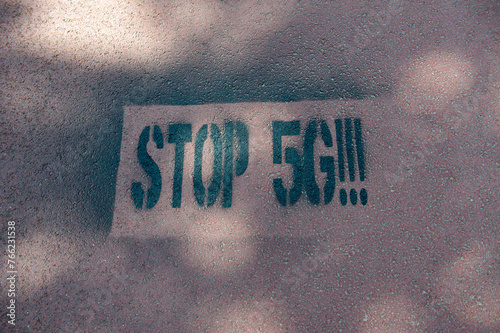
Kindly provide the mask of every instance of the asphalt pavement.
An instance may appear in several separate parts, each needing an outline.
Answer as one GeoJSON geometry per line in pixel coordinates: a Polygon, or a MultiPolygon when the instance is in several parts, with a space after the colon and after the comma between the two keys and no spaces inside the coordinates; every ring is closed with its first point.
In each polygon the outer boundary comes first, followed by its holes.
{"type": "Polygon", "coordinates": [[[0,211],[2,258],[0,332],[500,332],[500,5],[498,1],[430,1],[202,0],[176,1],[0,0],[0,211]],[[180,153],[173,147],[186,147],[185,172],[179,174],[180,153]]]}

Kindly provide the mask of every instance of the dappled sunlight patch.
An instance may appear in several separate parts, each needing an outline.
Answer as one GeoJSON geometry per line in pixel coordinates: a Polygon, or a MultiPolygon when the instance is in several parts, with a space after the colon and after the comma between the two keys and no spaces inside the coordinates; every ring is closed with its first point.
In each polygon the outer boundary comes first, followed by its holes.
{"type": "Polygon", "coordinates": [[[406,115],[402,120],[400,127],[411,136],[417,137],[420,142],[435,144],[451,139],[458,134],[467,134],[479,126],[477,119],[483,117],[482,107],[484,102],[475,86],[478,71],[475,64],[460,54],[451,52],[437,51],[422,56],[407,64],[402,71],[402,77],[397,85],[394,101],[406,115]]]}
{"type": "Polygon", "coordinates": [[[216,333],[221,332],[268,332],[272,333],[283,332],[295,332],[293,325],[286,314],[284,308],[276,300],[265,298],[247,298],[220,300],[215,300],[210,297],[206,297],[200,300],[199,305],[195,312],[196,319],[190,322],[193,330],[216,333]]]}
{"type": "Polygon", "coordinates": [[[83,61],[89,62],[90,59],[95,64],[110,62],[119,62],[123,63],[131,61],[147,62],[149,58],[154,56],[156,43],[161,42],[167,46],[171,46],[175,34],[171,31],[167,33],[163,32],[161,39],[157,40],[148,34],[147,25],[144,15],[147,10],[133,1],[105,1],[105,2],[81,0],[71,1],[52,0],[36,2],[33,17],[38,24],[34,25],[30,21],[31,32],[24,41],[32,47],[39,48],[45,53],[53,54],[56,49],[57,55],[67,58],[76,57],[83,61]]]}
{"type": "Polygon", "coordinates": [[[208,213],[206,219],[194,222],[187,232],[186,237],[181,237],[181,241],[184,249],[183,255],[186,263],[190,266],[201,271],[205,274],[211,275],[230,274],[244,270],[255,260],[257,249],[253,229],[247,222],[247,218],[242,214],[232,214],[219,217],[217,213],[208,213]]]}
{"type": "Polygon", "coordinates": [[[76,237],[69,234],[59,233],[38,232],[23,239],[19,239],[17,252],[19,261],[18,266],[20,282],[20,289],[27,291],[35,291],[46,285],[53,283],[54,280],[65,273],[75,268],[83,257],[83,242],[76,237]]]}
{"type": "Polygon", "coordinates": [[[193,1],[170,1],[166,3],[158,3],[154,1],[121,1],[111,0],[102,2],[83,0],[66,1],[62,0],[33,1],[30,5],[33,10],[32,19],[26,22],[24,28],[31,32],[18,39],[25,45],[50,57],[55,56],[67,59],[78,59],[92,66],[112,65],[125,66],[145,66],[157,69],[160,65],[171,64],[182,59],[181,50],[190,52],[192,47],[211,50],[215,54],[221,53],[239,56],[254,52],[255,48],[243,47],[250,41],[260,38],[286,25],[296,2],[284,1],[265,2],[255,1],[245,1],[232,3],[197,0],[193,1]]]}
{"type": "Polygon", "coordinates": [[[264,302],[237,302],[224,309],[221,314],[217,316],[215,328],[212,332],[254,332],[258,331],[273,332],[286,332],[285,328],[281,322],[275,316],[279,309],[276,309],[270,301],[260,304],[264,302]]]}
{"type": "MultiPolygon", "coordinates": [[[[191,300],[188,287],[183,281],[178,269],[168,263],[166,250],[169,244],[152,240],[140,243],[128,240],[109,238],[105,241],[86,238],[86,247],[71,250],[72,253],[82,253],[75,271],[66,259],[62,262],[64,266],[47,279],[34,290],[27,290],[28,286],[21,286],[21,303],[29,309],[36,307],[37,311],[26,311],[23,315],[23,322],[33,330],[39,331],[42,325],[56,331],[81,332],[89,332],[99,327],[101,331],[119,332],[125,329],[135,331],[161,331],[168,332],[175,331],[170,320],[183,310],[191,300]]],[[[39,246],[32,249],[43,253],[44,258],[50,255],[57,261],[65,257],[54,255],[54,251],[48,253],[39,246]]],[[[55,267],[49,263],[43,271],[34,272],[42,276],[55,267]]],[[[61,242],[55,237],[48,237],[47,242],[61,242]]],[[[29,246],[36,243],[30,240],[29,246]]],[[[64,253],[68,251],[59,249],[64,253]]],[[[45,235],[39,235],[45,239],[45,235]]]]}
{"type": "Polygon", "coordinates": [[[373,333],[377,333],[396,332],[400,333],[405,332],[426,332],[426,324],[423,315],[423,310],[416,307],[413,301],[405,296],[391,293],[382,296],[369,304],[366,309],[360,322],[360,332],[373,333]]]}
{"type": "Polygon", "coordinates": [[[464,248],[462,252],[457,256],[453,262],[443,267],[441,274],[441,294],[446,303],[448,303],[454,314],[461,320],[470,324],[486,327],[491,327],[500,325],[500,249],[498,243],[493,240],[476,240],[464,248]]]}
{"type": "Polygon", "coordinates": [[[441,115],[446,107],[454,98],[470,89],[474,81],[474,71],[473,64],[459,54],[448,52],[433,52],[418,59],[409,64],[405,76],[400,82],[397,93],[397,97],[405,109],[410,113],[414,114],[441,115]]]}
{"type": "MultiPolygon", "coordinates": [[[[169,321],[191,300],[187,294],[188,288],[183,284],[178,271],[164,262],[157,263],[158,255],[155,248],[150,245],[144,245],[141,249],[150,255],[142,256],[133,254],[117,240],[108,240],[99,255],[100,264],[90,268],[89,275],[84,281],[92,281],[95,277],[99,283],[106,287],[97,289],[90,287],[89,310],[94,312],[96,317],[93,324],[100,327],[106,327],[110,330],[115,331],[123,330],[123,319],[126,318],[131,321],[124,327],[134,327],[134,331],[140,327],[168,331],[169,321]]],[[[164,252],[165,248],[160,247],[164,252]]]]}

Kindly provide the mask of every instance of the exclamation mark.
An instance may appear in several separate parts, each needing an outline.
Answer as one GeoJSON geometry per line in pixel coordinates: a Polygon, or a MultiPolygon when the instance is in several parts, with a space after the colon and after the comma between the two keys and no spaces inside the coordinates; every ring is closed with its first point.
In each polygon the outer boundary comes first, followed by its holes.
{"type": "MultiPolygon", "coordinates": [[[[365,164],[364,147],[364,143],[362,135],[361,119],[358,118],[354,119],[355,137],[357,157],[360,182],[364,182],[365,178],[365,164]]],[[[367,204],[368,195],[366,189],[362,188],[360,191],[360,201],[363,206],[367,204]]]]}
{"type": "Polygon", "coordinates": [[[344,183],[345,179],[344,158],[343,136],[343,129],[342,120],[340,119],[336,119],[335,121],[336,133],[337,149],[338,155],[338,159],[339,181],[344,183]]]}
{"type": "Polygon", "coordinates": [[[348,118],[344,119],[345,125],[345,129],[346,147],[346,151],[348,164],[349,180],[352,182],[356,181],[355,180],[355,159],[353,142],[353,138],[352,119],[348,118]]]}
{"type": "MultiPolygon", "coordinates": [[[[343,126],[342,119],[336,119],[335,122],[336,133],[337,149],[338,162],[339,182],[341,183],[345,182],[345,173],[344,150],[344,139],[343,126]]],[[[339,192],[339,198],[342,205],[345,206],[347,203],[347,193],[345,189],[341,189],[339,192]]]]}
{"type": "MultiPolygon", "coordinates": [[[[335,120],[339,170],[339,179],[341,183],[345,181],[344,143],[344,137],[345,139],[345,153],[347,162],[349,177],[349,181],[354,182],[356,179],[356,159],[360,182],[364,181],[366,176],[365,171],[364,144],[362,134],[361,120],[358,118],[353,119],[345,118],[343,125],[341,119],[337,119],[335,120]]],[[[358,201],[357,191],[355,189],[351,189],[348,196],[346,189],[341,189],[339,193],[339,198],[342,205],[345,206],[349,198],[352,205],[356,205],[358,201]]],[[[364,188],[361,189],[359,198],[362,205],[366,205],[368,196],[367,197],[367,192],[364,188]]]]}

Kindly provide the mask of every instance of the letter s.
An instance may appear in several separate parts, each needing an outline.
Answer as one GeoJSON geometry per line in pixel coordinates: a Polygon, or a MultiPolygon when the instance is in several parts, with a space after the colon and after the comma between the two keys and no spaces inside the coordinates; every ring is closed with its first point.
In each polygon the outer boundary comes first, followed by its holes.
{"type": "MultiPolygon", "coordinates": [[[[150,130],[150,126],[146,126],[143,130],[140,135],[137,150],[137,154],[138,160],[141,166],[151,179],[151,186],[147,194],[147,199],[146,208],[153,208],[158,201],[161,193],[162,181],[161,174],[158,166],[147,151],[147,144],[149,140],[150,130]]],[[[141,183],[137,182],[132,183],[131,194],[133,202],[138,209],[142,209],[144,198],[144,190],[141,183]]],[[[156,143],[157,149],[163,149],[163,135],[159,127],[155,124],[153,134],[153,139],[156,143]]]]}

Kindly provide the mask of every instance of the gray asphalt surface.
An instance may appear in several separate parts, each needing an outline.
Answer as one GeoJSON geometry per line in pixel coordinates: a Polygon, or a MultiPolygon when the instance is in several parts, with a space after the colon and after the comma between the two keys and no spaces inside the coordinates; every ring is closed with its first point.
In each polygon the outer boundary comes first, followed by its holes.
{"type": "MultiPolygon", "coordinates": [[[[172,1],[0,0],[0,167],[1,177],[0,206],[2,253],[7,247],[8,220],[16,222],[16,326],[8,323],[7,251],[3,257],[0,320],[2,332],[321,332],[500,332],[500,168],[500,45],[500,4],[496,1],[284,1],[172,1]],[[400,105],[401,120],[390,123],[405,139],[419,131],[421,142],[438,142],[426,151],[402,139],[398,147],[417,152],[403,160],[395,160],[387,177],[394,186],[393,206],[351,237],[342,233],[325,237],[256,237],[247,265],[214,274],[203,261],[198,267],[187,259],[185,242],[175,237],[111,238],[124,107],[130,105],[183,105],[246,102],[289,102],[339,100],[383,100],[386,105],[400,105]],[[436,189],[436,198],[422,199],[430,193],[425,186],[436,189]],[[409,177],[414,181],[410,187],[397,187],[409,177]],[[435,178],[427,178],[426,170],[432,168],[435,178]],[[425,164],[417,161],[421,153],[427,157],[425,164]]],[[[210,244],[201,244],[198,250],[210,252],[210,244]]],[[[246,244],[235,244],[236,249],[246,249],[246,244]]],[[[384,118],[383,111],[372,117],[384,118]]]]}

